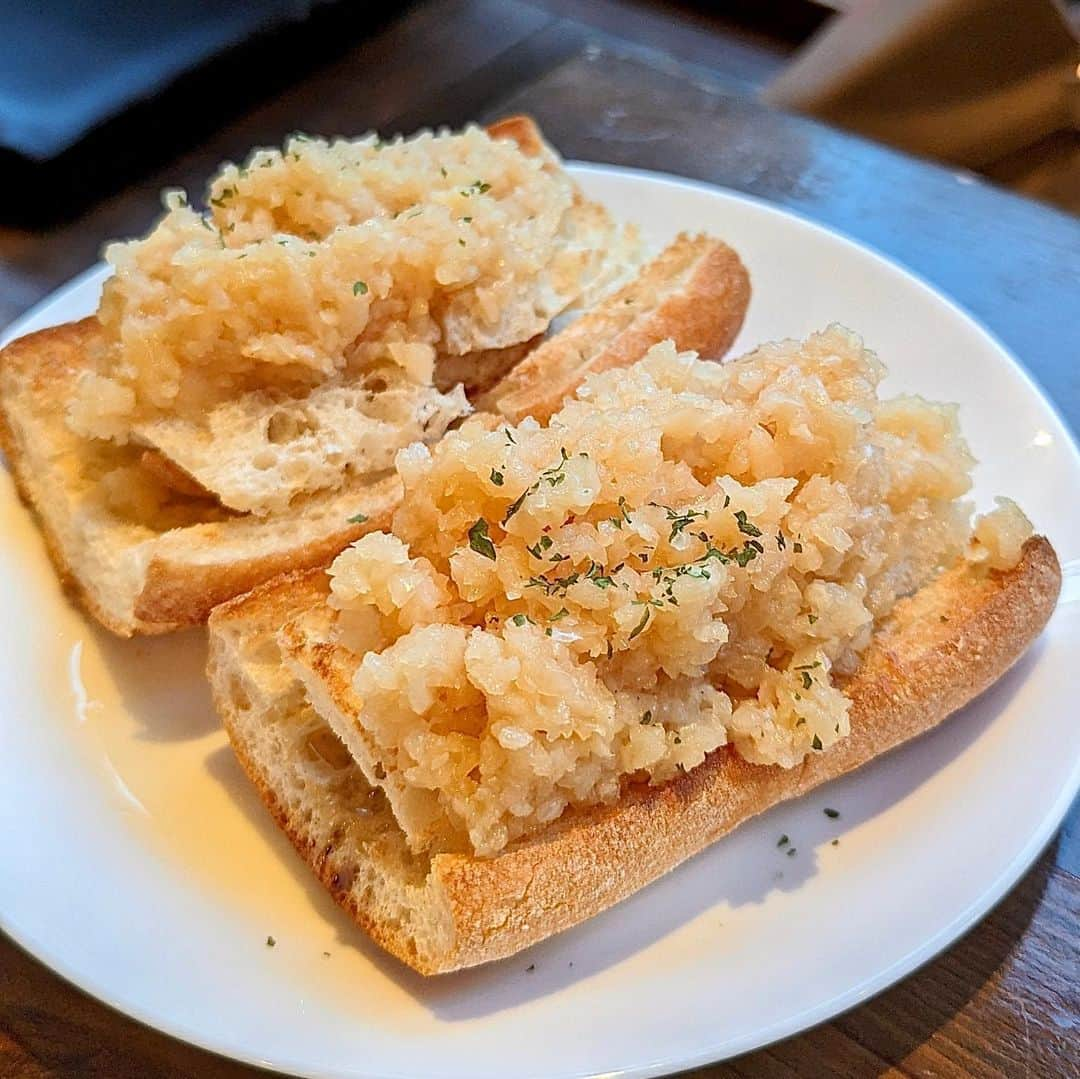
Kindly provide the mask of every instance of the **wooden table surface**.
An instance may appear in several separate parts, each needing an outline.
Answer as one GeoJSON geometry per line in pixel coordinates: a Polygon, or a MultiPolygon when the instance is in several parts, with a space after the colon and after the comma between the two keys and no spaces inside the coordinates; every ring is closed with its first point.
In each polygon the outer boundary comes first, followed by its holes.
{"type": "MultiPolygon", "coordinates": [[[[349,134],[376,127],[389,131],[529,110],[567,157],[660,169],[750,192],[841,230],[899,260],[958,300],[1014,350],[1075,429],[1080,426],[1080,221],[976,181],[755,104],[747,91],[782,60],[768,45],[719,40],[698,27],[658,19],[641,5],[593,0],[587,20],[566,17],[574,4],[449,0],[417,7],[329,65],[224,127],[205,142],[67,225],[44,234],[0,231],[0,325],[94,260],[104,239],[143,231],[157,213],[159,187],[180,184],[197,191],[220,159],[241,157],[252,144],[273,144],[292,129],[349,134]],[[623,31],[636,28],[677,58],[633,46],[603,31],[623,31]]],[[[1063,830],[1010,895],[959,943],[893,989],[827,1024],[767,1049],[694,1073],[700,1079],[728,1076],[1080,1076],[1080,812],[1075,804],[1063,830]]],[[[236,1077],[259,1074],[142,1027],[75,990],[6,940],[0,939],[0,1075],[30,1079],[115,1076],[236,1077]]]]}

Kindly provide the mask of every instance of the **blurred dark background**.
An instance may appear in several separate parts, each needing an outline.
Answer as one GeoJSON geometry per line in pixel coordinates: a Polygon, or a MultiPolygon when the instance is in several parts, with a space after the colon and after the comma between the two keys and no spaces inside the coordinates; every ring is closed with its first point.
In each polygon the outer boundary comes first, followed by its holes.
{"type": "MultiPolygon", "coordinates": [[[[164,186],[186,186],[196,200],[220,161],[244,157],[253,145],[274,145],[295,128],[331,135],[357,135],[367,130],[406,131],[432,124],[462,125],[586,48],[635,57],[691,80],[708,80],[736,97],[803,114],[991,181],[1074,213],[1080,213],[1080,53],[1075,32],[1080,4],[1053,0],[572,0],[419,0],[375,5],[331,0],[33,0],[0,1],[0,325],[95,259],[103,240],[143,232],[159,211],[158,192],[164,186]]],[[[680,131],[687,117],[665,117],[670,133],[680,131]]],[[[592,104],[574,102],[584,121],[592,104]]]]}
{"type": "MultiPolygon", "coordinates": [[[[491,4],[439,1],[375,4],[305,0],[188,0],[184,4],[97,0],[0,0],[0,170],[8,196],[0,202],[0,221],[30,228],[71,218],[320,71],[355,56],[337,93],[355,106],[336,134],[355,134],[386,119],[379,86],[362,86],[368,69],[362,45],[380,41],[399,50],[401,66],[422,68],[433,47],[497,59],[502,44],[512,49],[529,14],[542,26],[556,19],[632,45],[661,49],[678,60],[703,67],[782,107],[807,112],[920,154],[978,169],[999,182],[1071,209],[1080,211],[1080,145],[1077,130],[1077,46],[1068,29],[1069,10],[1048,0],[832,0],[734,0],[715,4],[660,0],[530,0],[491,4]],[[441,22],[443,41],[426,38],[410,50],[409,25],[441,22]]],[[[504,81],[528,78],[530,64],[504,70],[504,81]]],[[[269,123],[257,134],[274,143],[284,134],[269,123]]],[[[435,109],[427,120],[460,121],[435,109]]]]}

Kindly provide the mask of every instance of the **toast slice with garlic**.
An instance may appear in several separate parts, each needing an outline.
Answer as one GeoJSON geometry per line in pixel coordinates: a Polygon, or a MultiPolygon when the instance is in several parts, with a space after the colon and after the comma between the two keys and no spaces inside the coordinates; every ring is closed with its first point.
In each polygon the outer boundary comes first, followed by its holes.
{"type": "MultiPolygon", "coordinates": [[[[664,336],[720,356],[738,332],[749,300],[749,280],[736,254],[716,239],[687,237],[640,267],[637,235],[584,197],[532,122],[517,116],[483,130],[430,134],[384,143],[371,138],[333,143],[298,136],[279,151],[256,151],[243,167],[226,166],[211,185],[207,214],[196,213],[177,193],[168,196],[166,218],[143,240],[113,247],[108,254],[116,269],[96,317],[17,339],[0,353],[0,441],[23,499],[34,509],[58,572],[93,616],[117,634],[162,633],[203,621],[215,605],[277,574],[323,563],[366,531],[386,525],[401,493],[393,456],[411,442],[434,442],[476,407],[468,396],[498,395],[497,384],[542,343],[562,390],[573,387],[575,367],[585,370],[573,325],[552,333],[555,316],[603,311],[636,280],[649,286],[628,309],[640,331],[626,358],[664,336]],[[707,315],[691,319],[671,306],[674,296],[707,315]],[[505,255],[513,246],[519,265],[507,270],[505,255]]],[[[535,380],[549,396],[549,376],[537,368],[535,380]]]]}
{"type": "Polygon", "coordinates": [[[592,373],[547,423],[468,420],[429,449],[416,445],[396,460],[405,495],[389,526],[352,544],[326,569],[294,574],[220,607],[210,618],[210,684],[237,755],[274,816],[322,882],[377,943],[425,975],[499,959],[607,909],[757,813],[851,770],[935,726],[998,679],[1039,634],[1055,606],[1062,578],[1054,550],[1009,500],[974,520],[967,498],[973,464],[953,408],[912,397],[878,398],[884,368],[855,335],[836,325],[801,342],[776,342],[721,366],[661,343],[632,365],[592,373]]]}

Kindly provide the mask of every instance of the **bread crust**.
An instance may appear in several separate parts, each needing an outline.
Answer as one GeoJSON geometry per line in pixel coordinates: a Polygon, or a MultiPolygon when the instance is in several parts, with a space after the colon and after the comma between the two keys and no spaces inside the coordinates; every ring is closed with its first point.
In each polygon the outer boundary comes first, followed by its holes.
{"type": "MultiPolygon", "coordinates": [[[[262,551],[257,543],[248,544],[249,554],[219,557],[226,544],[238,544],[238,532],[251,526],[248,518],[231,518],[161,533],[154,538],[134,541],[117,529],[116,548],[140,548],[144,562],[130,617],[118,617],[85,573],[80,572],[75,540],[61,538],[59,513],[46,511],[47,498],[38,486],[64,483],[62,467],[43,457],[27,431],[17,432],[18,423],[39,407],[56,414],[54,438],[63,455],[71,455],[77,440],[62,428],[60,410],[94,340],[102,332],[94,316],[80,321],[42,330],[12,342],[0,352],[0,447],[8,460],[21,500],[34,511],[51,559],[64,586],[88,612],[112,632],[125,637],[134,633],[157,634],[204,622],[212,607],[284,571],[321,565],[365,532],[387,526],[400,497],[400,484],[395,476],[354,482],[330,496],[312,498],[305,505],[310,513],[313,507],[335,523],[315,535],[295,541],[287,521],[275,522],[281,531],[262,551]],[[361,524],[349,524],[348,517],[362,508],[368,519],[361,524]]],[[[295,523],[301,522],[303,511],[297,511],[295,523]]]]}
{"type": "Polygon", "coordinates": [[[748,272],[736,252],[723,242],[703,235],[692,237],[683,233],[635,278],[613,293],[561,333],[536,348],[476,404],[482,409],[497,412],[515,422],[529,415],[545,423],[587,375],[632,364],[654,345],[670,337],[679,350],[692,350],[707,358],[719,358],[728,350],[742,326],[750,300],[751,286],[748,272]]]}
{"type": "Polygon", "coordinates": [[[963,561],[899,604],[876,633],[860,667],[843,688],[851,700],[851,736],[793,769],[748,764],[728,746],[712,753],[701,766],[662,787],[631,787],[617,804],[568,813],[540,835],[487,860],[461,854],[436,854],[431,860],[422,902],[424,923],[448,926],[450,932],[425,940],[405,921],[376,918],[371,898],[334,884],[333,860],[312,857],[314,838],[301,818],[283,814],[265,769],[251,758],[224,685],[233,663],[219,647],[223,634],[245,620],[271,631],[321,598],[327,588],[320,572],[295,576],[279,586],[269,585],[220,608],[211,618],[212,678],[217,702],[241,761],[281,826],[335,898],[381,946],[423,974],[442,973],[503,958],[602,911],[651,882],[754,815],[854,769],[931,728],[990,686],[1021,656],[1049,620],[1060,590],[1061,574],[1056,555],[1045,537],[1029,539],[1015,568],[1004,572],[985,572],[963,561]]]}
{"type": "Polygon", "coordinates": [[[10,383],[25,379],[30,393],[35,394],[51,391],[77,363],[92,337],[99,329],[96,317],[91,316],[82,320],[44,329],[14,340],[0,351],[0,449],[7,461],[20,499],[32,511],[63,589],[107,629],[121,636],[131,636],[132,627],[114,618],[73,570],[51,521],[39,511],[33,489],[33,471],[28,462],[28,457],[14,431],[13,418],[9,415],[10,401],[14,395],[9,387],[10,383]]]}
{"type": "Polygon", "coordinates": [[[498,120],[486,126],[486,132],[492,139],[513,141],[525,156],[541,156],[552,152],[545,140],[539,127],[533,118],[525,114],[515,114],[498,120]]]}

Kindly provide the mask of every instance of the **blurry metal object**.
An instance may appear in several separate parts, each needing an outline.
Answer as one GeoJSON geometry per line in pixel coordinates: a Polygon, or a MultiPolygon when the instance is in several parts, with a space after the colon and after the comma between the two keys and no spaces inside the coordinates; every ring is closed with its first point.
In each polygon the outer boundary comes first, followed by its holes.
{"type": "Polygon", "coordinates": [[[979,169],[1064,130],[1075,131],[1080,117],[1080,49],[1062,10],[1051,0],[861,0],[826,25],[762,94],[770,105],[800,111],[916,153],[979,169]]]}

